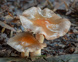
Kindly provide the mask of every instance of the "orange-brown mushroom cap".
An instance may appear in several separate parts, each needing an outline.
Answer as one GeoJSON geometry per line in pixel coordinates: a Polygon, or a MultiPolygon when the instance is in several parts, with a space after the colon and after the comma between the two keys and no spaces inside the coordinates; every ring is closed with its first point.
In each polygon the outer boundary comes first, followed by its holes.
{"type": "Polygon", "coordinates": [[[40,43],[34,38],[32,34],[28,33],[20,33],[18,34],[17,34],[13,37],[8,40],[7,44],[14,48],[15,49],[20,52],[33,52],[37,50],[42,49],[47,46],[45,45],[47,44],[41,43],[40,43]]]}
{"type": "Polygon", "coordinates": [[[24,11],[22,15],[18,16],[20,17],[20,22],[21,20],[22,25],[25,29],[25,31],[30,31],[34,33],[35,34],[39,33],[37,34],[43,34],[47,40],[52,40],[61,36],[65,35],[68,31],[70,27],[71,24],[69,20],[61,17],[56,14],[52,11],[50,9],[46,8],[42,10],[39,8],[33,7],[29,9],[24,11]]]}

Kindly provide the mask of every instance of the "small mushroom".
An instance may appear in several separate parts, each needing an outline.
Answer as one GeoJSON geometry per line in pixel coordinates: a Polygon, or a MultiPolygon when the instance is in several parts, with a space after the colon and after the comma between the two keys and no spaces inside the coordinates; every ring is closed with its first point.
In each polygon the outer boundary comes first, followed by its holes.
{"type": "Polygon", "coordinates": [[[23,32],[25,33],[19,33],[17,34],[13,37],[8,40],[7,44],[11,46],[13,48],[19,52],[23,52],[21,54],[22,57],[28,56],[27,57],[29,56],[29,52],[33,52],[37,50],[42,49],[47,46],[46,45],[45,43],[40,43],[34,38],[32,34],[27,32],[28,33],[23,32]]]}
{"type": "MultiPolygon", "coordinates": [[[[71,24],[69,20],[65,18],[63,18],[56,14],[51,10],[47,8],[46,8],[42,10],[38,7],[33,7],[29,9],[24,11],[22,14],[23,15],[18,16],[20,17],[20,21],[21,21],[23,28],[24,26],[25,31],[34,32],[32,33],[36,34],[36,36],[37,40],[41,43],[43,43],[44,37],[48,40],[52,40],[60,37],[61,36],[65,35],[68,31],[70,27],[71,24]]],[[[41,50],[39,50],[35,52],[38,52],[39,54],[32,53],[33,55],[34,56],[41,55],[41,50]]]]}

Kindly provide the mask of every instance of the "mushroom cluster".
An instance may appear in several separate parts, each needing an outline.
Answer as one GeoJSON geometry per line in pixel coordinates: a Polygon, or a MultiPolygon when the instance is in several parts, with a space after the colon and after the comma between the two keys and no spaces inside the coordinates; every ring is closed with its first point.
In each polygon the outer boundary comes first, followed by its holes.
{"type": "MultiPolygon", "coordinates": [[[[22,50],[22,53],[23,52],[27,51],[25,52],[27,52],[28,49],[28,52],[32,52],[29,54],[32,56],[40,56],[41,54],[41,49],[45,47],[46,46],[43,42],[45,37],[47,40],[52,40],[64,35],[68,32],[69,29],[71,24],[69,20],[65,18],[63,18],[54,13],[53,11],[47,8],[46,8],[42,10],[38,7],[33,7],[29,9],[24,11],[21,16],[20,14],[19,17],[23,27],[24,27],[24,31],[27,32],[33,32],[34,35],[35,33],[35,38],[37,41],[35,41],[27,40],[27,42],[31,43],[29,42],[33,43],[34,47],[35,45],[34,46],[35,42],[37,43],[38,48],[37,50],[37,47],[35,47],[33,49],[32,45],[32,43],[30,47],[25,46],[27,47],[25,47],[25,51],[24,50],[23,48],[23,50],[19,47],[20,46],[16,47],[20,49],[19,51],[22,50]],[[35,51],[30,51],[33,50],[35,51]]],[[[18,39],[16,37],[19,37],[22,35],[19,35],[14,38],[16,38],[15,40],[9,40],[8,43],[11,47],[13,45],[10,45],[11,41],[13,42],[17,40],[16,39],[18,39]]],[[[33,39],[31,37],[30,35],[30,39],[33,39]]],[[[29,38],[23,37],[27,39],[29,38]]],[[[21,45],[24,47],[22,43],[21,45]]],[[[13,47],[15,45],[14,43],[13,47]]],[[[18,50],[18,49],[14,48],[17,50],[18,50]]],[[[19,39],[18,41],[20,41],[19,39]]],[[[21,41],[23,41],[22,39],[21,41]]]]}
{"type": "Polygon", "coordinates": [[[27,56],[28,57],[29,56],[29,52],[33,52],[37,50],[42,49],[47,46],[46,45],[45,43],[39,43],[38,40],[36,40],[32,34],[28,32],[23,32],[25,33],[19,33],[17,34],[13,37],[8,40],[7,44],[14,48],[15,49],[20,52],[22,52],[21,55],[23,57],[27,56]]]}

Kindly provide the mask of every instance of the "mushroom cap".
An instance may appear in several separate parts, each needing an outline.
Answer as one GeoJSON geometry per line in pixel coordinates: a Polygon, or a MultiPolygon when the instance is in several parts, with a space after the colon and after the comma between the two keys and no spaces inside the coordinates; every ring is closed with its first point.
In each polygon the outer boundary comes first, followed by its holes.
{"type": "Polygon", "coordinates": [[[21,21],[23,28],[24,26],[25,31],[29,31],[34,33],[35,34],[39,33],[37,34],[43,34],[47,40],[52,40],[64,35],[68,32],[69,29],[71,24],[69,20],[61,17],[56,14],[51,10],[47,8],[46,8],[42,10],[38,7],[31,7],[33,8],[29,8],[29,9],[24,11],[22,14],[23,15],[18,16],[20,17],[20,21],[21,21]]]}
{"type": "Polygon", "coordinates": [[[35,39],[31,33],[27,33],[23,32],[25,33],[19,33],[17,34],[13,37],[8,40],[7,44],[11,46],[13,48],[20,52],[33,52],[37,50],[42,49],[47,46],[46,45],[45,43],[40,43],[35,39]]]}

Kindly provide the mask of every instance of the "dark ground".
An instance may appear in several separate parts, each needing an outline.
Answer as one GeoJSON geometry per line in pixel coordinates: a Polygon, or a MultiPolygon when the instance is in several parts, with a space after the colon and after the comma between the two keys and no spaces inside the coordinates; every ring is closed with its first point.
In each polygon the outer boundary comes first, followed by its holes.
{"type": "MultiPolygon", "coordinates": [[[[42,55],[51,56],[56,56],[68,54],[78,54],[78,1],[74,1],[72,0],[72,2],[69,1],[71,0],[65,0],[65,2],[62,0],[0,0],[0,21],[5,22],[3,23],[7,24],[16,30],[20,32],[23,30],[23,29],[19,21],[18,16],[19,15],[25,10],[31,7],[36,6],[36,7],[38,6],[42,8],[42,9],[47,7],[51,9],[51,10],[56,9],[58,9],[54,12],[56,13],[64,18],[68,18],[72,24],[70,29],[68,33],[64,36],[54,40],[49,41],[45,39],[45,43],[47,43],[47,47],[42,50],[42,55]],[[63,2],[64,2],[63,4],[59,4],[63,2]]],[[[7,40],[11,37],[17,33],[13,32],[12,34],[12,31],[8,29],[4,28],[6,26],[2,27],[0,23],[0,55],[1,59],[3,57],[20,57],[20,53],[15,50],[6,44],[7,40]]]]}

